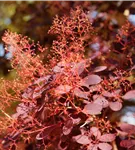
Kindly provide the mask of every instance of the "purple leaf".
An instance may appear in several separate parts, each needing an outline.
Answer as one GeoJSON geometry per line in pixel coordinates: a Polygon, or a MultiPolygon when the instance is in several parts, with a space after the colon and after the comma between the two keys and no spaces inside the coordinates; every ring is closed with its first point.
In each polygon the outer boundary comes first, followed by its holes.
{"type": "Polygon", "coordinates": [[[86,66],[86,62],[85,61],[81,61],[81,62],[74,64],[74,68],[73,66],[72,71],[76,74],[80,75],[84,70],[86,66]]]}
{"type": "Polygon", "coordinates": [[[68,135],[71,131],[73,127],[73,123],[72,119],[68,119],[65,123],[65,125],[63,127],[63,133],[64,135],[68,135]]]}
{"type": "Polygon", "coordinates": [[[66,63],[64,62],[60,62],[53,68],[53,72],[58,73],[63,71],[65,66],[66,66],[66,63]]]}
{"type": "Polygon", "coordinates": [[[104,70],[108,67],[104,66],[99,66],[95,68],[93,72],[99,72],[104,70]]]}
{"type": "Polygon", "coordinates": [[[120,126],[121,130],[125,132],[130,134],[134,134],[135,132],[135,126],[130,124],[124,123],[120,123],[119,128],[120,126]]]}
{"type": "Polygon", "coordinates": [[[130,90],[132,91],[128,91],[124,96],[121,97],[126,100],[132,99],[135,99],[135,90],[130,90]]]}
{"type": "Polygon", "coordinates": [[[122,147],[129,148],[135,145],[135,140],[122,140],[120,143],[121,148],[122,147]]]}
{"type": "Polygon", "coordinates": [[[99,83],[103,80],[97,75],[93,75],[95,74],[91,75],[90,75],[86,77],[83,79],[82,80],[80,84],[82,86],[90,87],[88,86],[90,85],[94,85],[99,83]]]}
{"type": "Polygon", "coordinates": [[[94,103],[98,104],[102,106],[104,108],[108,107],[109,103],[108,102],[105,98],[105,97],[99,95],[95,95],[93,96],[94,102],[94,103]]]}
{"type": "Polygon", "coordinates": [[[117,90],[116,90],[113,92],[104,91],[102,92],[103,96],[108,97],[116,97],[118,95],[120,95],[118,94],[122,91],[119,89],[117,90]]]}
{"type": "Polygon", "coordinates": [[[100,114],[102,110],[102,106],[98,104],[94,103],[90,103],[86,105],[85,106],[83,110],[84,113],[87,114],[95,115],[100,114]]]}
{"type": "Polygon", "coordinates": [[[90,128],[90,133],[96,137],[96,139],[99,139],[101,136],[101,132],[100,131],[97,127],[94,127],[90,128]]]}
{"type": "Polygon", "coordinates": [[[112,146],[110,144],[106,143],[99,143],[98,146],[101,150],[112,150],[112,146]]]}
{"type": "Polygon", "coordinates": [[[79,135],[72,138],[75,139],[76,142],[80,144],[86,145],[90,143],[90,141],[88,137],[89,136],[83,135],[79,135]]]}
{"type": "Polygon", "coordinates": [[[122,107],[122,103],[121,103],[117,101],[115,102],[110,102],[109,104],[110,108],[114,111],[119,111],[122,107]]]}
{"type": "Polygon", "coordinates": [[[115,140],[116,135],[114,134],[105,134],[100,137],[100,141],[105,142],[111,142],[115,140]]]}
{"type": "Polygon", "coordinates": [[[88,92],[84,92],[79,89],[80,88],[75,88],[74,90],[74,94],[79,97],[81,98],[88,99],[88,95],[89,93],[88,92]]]}
{"type": "Polygon", "coordinates": [[[71,90],[71,86],[67,85],[58,85],[60,86],[56,87],[55,92],[57,94],[63,94],[67,93],[71,90]]]}
{"type": "Polygon", "coordinates": [[[98,144],[93,144],[91,142],[87,148],[87,150],[98,150],[98,144]]]}
{"type": "Polygon", "coordinates": [[[51,76],[52,75],[48,75],[44,77],[40,77],[39,79],[35,80],[33,84],[38,84],[39,85],[46,84],[49,79],[51,76]]]}

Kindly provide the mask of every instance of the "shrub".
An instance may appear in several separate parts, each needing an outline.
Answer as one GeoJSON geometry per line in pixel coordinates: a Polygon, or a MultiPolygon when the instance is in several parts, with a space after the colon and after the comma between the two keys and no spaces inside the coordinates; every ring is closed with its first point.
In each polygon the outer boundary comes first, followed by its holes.
{"type": "Polygon", "coordinates": [[[11,52],[13,56],[11,60],[12,67],[16,70],[16,78],[12,81],[7,81],[1,79],[2,86],[0,91],[1,103],[1,112],[6,116],[1,118],[0,128],[3,136],[6,128],[6,134],[2,142],[2,149],[17,149],[21,140],[27,144],[33,143],[32,144],[33,149],[60,150],[99,150],[110,150],[116,148],[122,149],[123,147],[130,150],[135,148],[135,142],[134,138],[135,130],[135,126],[112,119],[112,113],[121,110],[125,102],[128,101],[133,100],[135,96],[134,83],[133,79],[134,75],[134,27],[128,22],[123,26],[116,37],[115,41],[108,43],[99,39],[100,35],[98,35],[89,20],[86,14],[78,7],[74,10],[72,10],[69,16],[60,17],[56,16],[50,29],[49,34],[56,35],[56,39],[52,42],[52,47],[48,55],[46,64],[43,63],[42,58],[47,48],[43,48],[38,44],[34,44],[34,42],[28,38],[18,34],[6,31],[3,37],[6,51],[11,52]],[[11,106],[14,101],[17,104],[16,111],[11,117],[6,111],[7,107],[11,106]],[[96,50],[92,47],[98,44],[98,50],[96,50]],[[39,49],[39,55],[34,53],[39,49]]]}

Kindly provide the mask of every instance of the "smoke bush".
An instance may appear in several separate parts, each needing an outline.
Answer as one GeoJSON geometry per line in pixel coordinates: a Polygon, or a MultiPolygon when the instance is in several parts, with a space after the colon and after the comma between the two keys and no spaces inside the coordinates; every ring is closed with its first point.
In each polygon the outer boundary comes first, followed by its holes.
{"type": "Polygon", "coordinates": [[[3,137],[1,147],[3,149],[16,149],[19,147],[19,143],[22,141],[28,145],[32,143],[33,149],[60,150],[112,150],[114,147],[130,149],[134,150],[135,146],[135,126],[119,122],[119,120],[112,120],[112,113],[119,111],[123,108],[124,103],[135,98],[134,81],[130,79],[134,78],[134,32],[135,28],[128,22],[123,26],[116,37],[116,40],[109,43],[109,44],[99,39],[100,36],[92,26],[86,14],[78,6],[75,10],[71,10],[70,15],[61,17],[56,16],[48,33],[51,34],[56,35],[56,39],[53,41],[51,49],[48,55],[46,64],[43,63],[42,57],[47,49],[48,48],[42,48],[39,44],[35,44],[32,40],[27,37],[8,31],[6,31],[2,39],[5,43],[5,50],[11,52],[13,56],[11,60],[12,68],[16,70],[16,78],[12,81],[7,81],[1,78],[0,99],[1,97],[0,106],[1,112],[6,116],[0,118],[0,124],[1,134],[3,137]],[[6,108],[11,106],[13,102],[17,102],[16,111],[11,117],[6,111],[6,108]],[[95,42],[99,44],[99,50],[95,51],[92,47],[95,42]],[[39,51],[38,56],[34,51],[39,51]]]}

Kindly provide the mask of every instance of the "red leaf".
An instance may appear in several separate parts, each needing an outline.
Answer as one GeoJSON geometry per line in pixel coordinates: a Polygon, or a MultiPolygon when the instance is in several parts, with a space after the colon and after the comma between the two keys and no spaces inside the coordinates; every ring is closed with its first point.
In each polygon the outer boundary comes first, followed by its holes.
{"type": "Polygon", "coordinates": [[[68,119],[65,123],[65,125],[63,127],[63,133],[64,135],[68,135],[71,131],[73,127],[73,123],[72,119],[68,119]]]}
{"type": "Polygon", "coordinates": [[[97,127],[94,127],[90,128],[90,133],[96,137],[96,139],[99,139],[101,136],[101,132],[100,131],[97,127]]]}
{"type": "Polygon", "coordinates": [[[59,62],[53,69],[54,72],[57,73],[62,72],[63,71],[65,66],[66,66],[66,62],[59,62]]]}
{"type": "Polygon", "coordinates": [[[120,146],[122,147],[129,148],[135,145],[135,140],[124,140],[120,142],[120,146]]]}
{"type": "Polygon", "coordinates": [[[134,134],[135,132],[135,126],[133,125],[132,125],[125,123],[120,123],[120,125],[119,125],[122,131],[126,132],[130,134],[134,134]]]}
{"type": "Polygon", "coordinates": [[[85,106],[83,110],[84,113],[94,115],[100,114],[102,110],[102,106],[98,104],[94,103],[90,103],[86,105],[85,106]]]}
{"type": "Polygon", "coordinates": [[[117,90],[116,90],[113,92],[104,91],[102,92],[103,96],[108,97],[116,97],[118,95],[120,95],[118,94],[122,91],[119,89],[117,90]]]}
{"type": "Polygon", "coordinates": [[[106,143],[99,143],[98,146],[101,150],[112,150],[112,146],[110,144],[106,143]]]}
{"type": "Polygon", "coordinates": [[[67,93],[71,90],[71,86],[67,85],[58,85],[60,86],[56,87],[55,92],[57,94],[63,94],[67,93]]]}
{"type": "Polygon", "coordinates": [[[73,73],[80,75],[84,70],[86,66],[86,62],[84,61],[82,61],[73,65],[75,66],[72,68],[73,73]]]}
{"type": "Polygon", "coordinates": [[[130,90],[132,91],[128,91],[124,96],[121,97],[126,100],[132,99],[135,99],[135,90],[130,90]]]}
{"type": "Polygon", "coordinates": [[[114,135],[116,134],[105,134],[100,137],[100,141],[105,142],[110,142],[114,141],[116,136],[114,135]]]}
{"type": "Polygon", "coordinates": [[[90,143],[90,141],[88,137],[89,136],[83,135],[79,135],[72,138],[75,139],[77,143],[81,144],[86,145],[90,143]]]}
{"type": "Polygon", "coordinates": [[[108,102],[105,98],[105,97],[99,95],[95,95],[93,96],[94,102],[94,103],[98,104],[102,106],[104,108],[108,107],[109,103],[108,102]]]}
{"type": "Polygon", "coordinates": [[[88,92],[84,92],[79,89],[80,88],[75,88],[74,90],[74,94],[79,97],[81,98],[88,99],[88,95],[89,93],[88,92]]]}
{"type": "Polygon", "coordinates": [[[116,101],[117,102],[110,102],[109,104],[110,108],[114,111],[118,111],[122,108],[122,104],[121,103],[116,101]]]}
{"type": "Polygon", "coordinates": [[[95,74],[91,75],[90,75],[86,77],[83,79],[82,80],[80,84],[82,86],[90,87],[88,86],[90,85],[94,85],[99,83],[103,80],[97,75],[93,75],[95,74]]]}
{"type": "Polygon", "coordinates": [[[93,144],[91,142],[87,148],[87,150],[98,150],[98,144],[93,144]]]}
{"type": "Polygon", "coordinates": [[[99,72],[104,70],[108,67],[104,66],[99,66],[95,68],[94,71],[95,72],[99,72]]]}

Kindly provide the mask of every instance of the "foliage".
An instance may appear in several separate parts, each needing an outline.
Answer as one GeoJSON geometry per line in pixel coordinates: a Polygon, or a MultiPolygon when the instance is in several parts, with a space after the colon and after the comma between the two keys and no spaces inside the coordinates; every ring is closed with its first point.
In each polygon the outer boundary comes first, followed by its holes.
{"type": "Polygon", "coordinates": [[[44,66],[42,59],[42,55],[48,48],[43,48],[38,44],[34,44],[32,40],[19,34],[6,31],[2,39],[5,43],[6,47],[6,51],[10,51],[12,53],[13,57],[11,61],[12,66],[17,72],[16,78],[12,81],[1,80],[3,86],[0,91],[0,95],[3,103],[0,106],[1,112],[6,116],[5,120],[1,115],[1,122],[0,126],[2,134],[3,128],[7,128],[7,134],[3,133],[4,137],[2,144],[2,149],[17,149],[19,141],[24,141],[27,145],[33,143],[33,149],[60,150],[71,150],[75,149],[82,150],[109,150],[114,149],[114,146],[120,149],[126,148],[130,150],[134,150],[135,144],[134,136],[135,130],[134,131],[135,126],[119,122],[119,120],[111,120],[112,113],[121,110],[125,102],[134,99],[135,95],[134,87],[135,85],[133,80],[130,79],[134,77],[134,26],[128,22],[122,27],[113,42],[107,43],[99,39],[100,35],[96,31],[90,22],[87,14],[82,11],[78,6],[75,10],[71,10],[70,15],[61,17],[56,16],[48,33],[56,36],[52,43],[51,52],[47,57],[48,60],[44,66]],[[16,113],[10,115],[5,111],[7,105],[9,106],[12,101],[20,102],[16,108],[16,113]],[[95,50],[92,45],[98,42],[99,49],[95,50]],[[39,55],[35,55],[36,51],[39,51],[39,55]],[[84,55],[88,52],[88,56],[84,55]]]}
{"type": "MultiPolygon", "coordinates": [[[[76,8],[74,7],[82,5],[81,6],[84,10],[84,11],[88,12],[88,16],[91,22],[92,22],[92,26],[94,26],[100,35],[95,41],[96,42],[101,41],[101,40],[105,42],[106,41],[111,42],[109,41],[114,40],[116,34],[119,28],[125,23],[126,17],[124,14],[125,10],[129,10],[129,14],[134,14],[134,4],[132,1],[130,2],[121,1],[107,2],[102,1],[98,2],[99,1],[94,2],[94,1],[89,2],[85,1],[53,1],[55,2],[49,1],[1,1],[0,4],[0,27],[1,25],[0,32],[0,36],[2,36],[6,29],[10,29],[12,32],[16,32],[22,34],[22,35],[26,35],[35,41],[40,41],[40,42],[43,46],[46,45],[51,48],[52,41],[56,38],[55,37],[54,35],[48,35],[47,32],[49,29],[52,23],[53,18],[57,13],[60,17],[64,14],[68,14],[71,8],[76,8]]],[[[0,73],[3,75],[9,75],[8,69],[12,69],[10,65],[9,60],[7,60],[8,53],[6,53],[1,56],[0,54],[0,73]]],[[[47,53],[50,51],[49,50],[44,52],[47,53]]]]}

